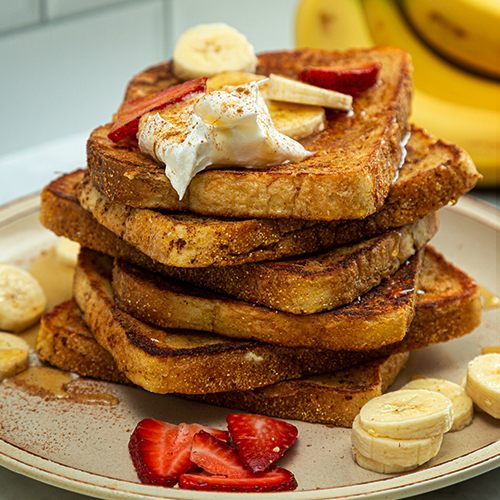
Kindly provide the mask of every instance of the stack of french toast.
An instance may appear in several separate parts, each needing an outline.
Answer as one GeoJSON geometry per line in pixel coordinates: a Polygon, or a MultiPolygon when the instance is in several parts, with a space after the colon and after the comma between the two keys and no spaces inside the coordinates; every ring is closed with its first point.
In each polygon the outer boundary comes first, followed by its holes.
{"type": "MultiPolygon", "coordinates": [[[[113,142],[109,137],[112,123],[96,128],[87,140],[87,168],[61,176],[43,189],[40,220],[47,229],[81,244],[73,286],[73,299],[44,314],[36,351],[44,362],[85,376],[139,386],[154,393],[175,394],[218,405],[287,418],[349,427],[364,403],[385,391],[405,364],[409,352],[471,333],[481,321],[481,300],[476,282],[427,245],[438,229],[438,211],[472,189],[480,176],[468,154],[457,146],[435,138],[409,122],[412,88],[411,60],[406,52],[389,47],[336,52],[305,49],[259,54],[256,73],[264,76],[275,74],[294,79],[303,68],[376,63],[381,67],[375,85],[353,97],[351,112],[327,111],[323,129],[297,139],[312,154],[302,161],[261,168],[211,168],[195,175],[180,200],[160,162],[140,150],[134,137],[113,142]]],[[[136,75],[125,90],[124,105],[180,83],[168,61],[136,75]]]]}

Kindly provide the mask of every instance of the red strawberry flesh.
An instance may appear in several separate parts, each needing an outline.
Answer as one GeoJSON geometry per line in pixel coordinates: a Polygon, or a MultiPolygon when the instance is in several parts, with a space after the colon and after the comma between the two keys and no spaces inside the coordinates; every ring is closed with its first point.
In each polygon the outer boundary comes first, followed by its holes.
{"type": "Polygon", "coordinates": [[[381,67],[381,63],[369,63],[364,65],[356,67],[337,66],[327,67],[312,67],[301,70],[298,74],[298,79],[306,83],[330,90],[333,90],[354,96],[372,87],[377,81],[378,75],[381,67]]]}
{"type": "Polygon", "coordinates": [[[180,478],[180,488],[213,491],[254,492],[291,491],[297,489],[297,483],[295,478],[291,472],[282,468],[272,466],[267,471],[255,474],[248,472],[248,475],[244,477],[228,477],[220,475],[211,475],[204,472],[183,474],[180,478]]]}
{"type": "Polygon", "coordinates": [[[230,434],[237,449],[241,460],[245,466],[255,473],[264,471],[274,462],[284,454],[284,453],[297,439],[298,430],[295,426],[286,422],[269,417],[259,415],[243,414],[229,414],[226,419],[230,434]]]}
{"type": "Polygon", "coordinates": [[[250,473],[243,465],[236,450],[219,439],[202,430],[194,436],[191,452],[191,461],[195,463],[198,467],[211,474],[222,475],[229,477],[247,477],[250,473]]]}
{"type": "Polygon", "coordinates": [[[200,92],[206,92],[206,77],[202,77],[194,80],[187,81],[178,85],[172,86],[152,94],[124,103],[117,112],[115,120],[108,134],[108,138],[115,143],[125,138],[136,134],[141,116],[149,112],[161,109],[180,101],[185,97],[193,93],[200,92]]]}
{"type": "Polygon", "coordinates": [[[196,424],[186,424],[174,425],[154,419],[145,419],[138,424],[133,432],[129,441],[129,451],[140,481],[147,484],[154,484],[164,486],[174,486],[178,481],[180,476],[184,473],[195,468],[195,464],[190,459],[192,445],[194,436],[203,429],[211,431],[225,439],[229,438],[226,432],[213,429],[196,424]]]}

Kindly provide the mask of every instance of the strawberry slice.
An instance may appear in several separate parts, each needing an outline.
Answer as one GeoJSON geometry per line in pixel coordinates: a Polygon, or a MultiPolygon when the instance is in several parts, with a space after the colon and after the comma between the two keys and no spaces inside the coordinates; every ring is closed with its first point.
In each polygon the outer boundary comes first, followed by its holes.
{"type": "Polygon", "coordinates": [[[228,477],[221,475],[211,475],[205,472],[195,472],[183,474],[180,478],[180,484],[181,488],[189,489],[213,491],[252,492],[289,491],[297,489],[297,483],[295,477],[290,471],[279,467],[271,466],[267,471],[255,474],[248,471],[247,476],[239,477],[228,477]]]}
{"type": "Polygon", "coordinates": [[[138,130],[138,126],[141,116],[148,112],[158,110],[181,101],[186,96],[196,92],[206,92],[206,77],[202,77],[197,79],[188,81],[178,85],[172,86],[152,94],[124,103],[117,112],[115,120],[108,134],[108,138],[115,143],[125,138],[136,134],[138,130]]]}
{"type": "Polygon", "coordinates": [[[150,418],[139,422],[132,434],[129,441],[129,451],[140,481],[147,484],[154,484],[164,486],[173,486],[178,482],[180,475],[196,467],[190,458],[192,445],[194,436],[202,430],[213,433],[224,440],[229,441],[229,436],[227,432],[196,424],[187,424],[183,423],[177,426],[169,423],[150,418]]]}
{"type": "Polygon", "coordinates": [[[194,436],[191,452],[191,461],[207,472],[212,474],[223,475],[229,477],[244,477],[248,476],[249,472],[244,466],[236,450],[227,444],[208,433],[202,430],[194,436]]]}
{"type": "Polygon", "coordinates": [[[228,426],[229,432],[236,446],[241,460],[245,466],[254,472],[262,472],[272,463],[282,456],[285,451],[297,440],[298,429],[294,425],[273,418],[260,415],[242,414],[229,414],[226,419],[228,426]]]}
{"type": "Polygon", "coordinates": [[[298,79],[304,82],[323,88],[336,91],[354,96],[370,88],[376,83],[381,66],[381,63],[368,63],[355,68],[342,66],[332,67],[312,67],[301,70],[298,74],[298,79]]]}

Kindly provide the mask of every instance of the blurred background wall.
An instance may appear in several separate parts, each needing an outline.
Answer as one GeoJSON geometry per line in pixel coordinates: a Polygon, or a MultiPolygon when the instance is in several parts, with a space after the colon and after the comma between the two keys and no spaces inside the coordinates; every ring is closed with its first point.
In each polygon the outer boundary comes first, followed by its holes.
{"type": "Polygon", "coordinates": [[[0,127],[0,156],[75,134],[86,134],[99,125],[108,122],[121,101],[126,83],[136,73],[148,66],[170,57],[175,42],[181,33],[194,24],[210,22],[226,22],[244,33],[258,51],[293,47],[293,25],[297,0],[0,0],[0,94],[2,123],[0,127]]]}

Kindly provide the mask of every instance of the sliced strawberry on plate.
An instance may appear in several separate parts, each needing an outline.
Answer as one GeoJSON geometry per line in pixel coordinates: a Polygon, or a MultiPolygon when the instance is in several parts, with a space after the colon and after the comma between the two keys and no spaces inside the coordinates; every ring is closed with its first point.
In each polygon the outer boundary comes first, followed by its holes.
{"type": "Polygon", "coordinates": [[[381,63],[369,63],[356,67],[335,66],[329,67],[309,67],[298,72],[298,79],[304,82],[323,88],[336,91],[354,96],[370,88],[376,83],[381,66],[381,63]]]}
{"type": "Polygon", "coordinates": [[[228,431],[214,428],[195,423],[188,425],[192,428],[194,432],[193,436],[201,431],[203,431],[226,443],[229,443],[231,439],[230,435],[228,431]]]}
{"type": "Polygon", "coordinates": [[[269,417],[260,415],[246,414],[229,414],[226,419],[228,426],[229,432],[237,449],[241,460],[245,466],[254,472],[262,472],[272,463],[282,456],[283,454],[297,439],[298,430],[295,426],[286,422],[269,417]]]}
{"type": "Polygon", "coordinates": [[[227,476],[228,477],[245,477],[249,475],[249,471],[244,466],[236,450],[219,439],[202,430],[194,436],[191,452],[191,461],[208,473],[227,476]]]}
{"type": "Polygon", "coordinates": [[[240,477],[229,477],[221,475],[212,475],[205,472],[195,472],[183,474],[180,478],[180,488],[213,491],[254,492],[291,491],[297,489],[297,483],[293,474],[289,471],[280,467],[271,466],[267,471],[255,474],[248,471],[246,476],[240,477]]]}
{"type": "Polygon", "coordinates": [[[206,430],[227,440],[228,436],[226,432],[195,424],[185,424],[175,425],[150,418],[143,420],[137,425],[129,440],[129,451],[140,481],[144,483],[165,486],[174,486],[178,481],[180,475],[196,467],[190,458],[192,445],[194,436],[201,430],[206,430]]]}
{"type": "Polygon", "coordinates": [[[206,92],[206,77],[202,77],[194,80],[187,81],[178,85],[172,86],[152,94],[124,103],[120,108],[116,114],[116,118],[108,134],[108,138],[115,143],[125,138],[137,134],[140,117],[146,113],[164,108],[180,101],[186,96],[196,92],[206,92]]]}

